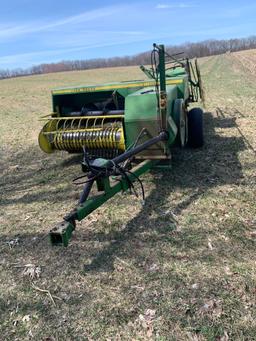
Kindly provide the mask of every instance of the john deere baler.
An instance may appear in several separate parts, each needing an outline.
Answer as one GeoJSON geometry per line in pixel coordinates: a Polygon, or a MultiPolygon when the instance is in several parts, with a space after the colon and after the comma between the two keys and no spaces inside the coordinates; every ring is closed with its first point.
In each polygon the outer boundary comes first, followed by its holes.
{"type": "Polygon", "coordinates": [[[188,111],[189,103],[197,101],[202,94],[200,73],[196,62],[195,69],[190,61],[177,55],[171,56],[166,53],[164,46],[154,44],[151,56],[152,64],[150,70],[142,66],[141,70],[149,77],[147,81],[133,81],[90,86],[56,89],[52,91],[53,113],[44,126],[39,135],[39,145],[44,152],[49,153],[59,150],[63,150],[72,153],[79,153],[83,155],[82,168],[86,175],[85,185],[78,206],[64,218],[63,222],[57,225],[50,233],[52,244],[62,244],[66,246],[74,228],[76,220],[81,220],[115,194],[120,191],[133,187],[133,183],[142,174],[150,169],[158,163],[168,162],[171,157],[171,147],[175,145],[183,148],[188,144],[193,147],[200,147],[203,143],[202,120],[202,109],[196,108],[188,111]],[[93,197],[89,197],[94,181],[101,194],[93,197]],[[115,181],[111,180],[114,175],[115,181]]]}

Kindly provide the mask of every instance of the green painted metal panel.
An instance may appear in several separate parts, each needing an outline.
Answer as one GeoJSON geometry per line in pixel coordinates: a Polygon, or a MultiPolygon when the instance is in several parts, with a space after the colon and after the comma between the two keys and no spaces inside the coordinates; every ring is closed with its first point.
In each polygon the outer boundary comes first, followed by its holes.
{"type": "Polygon", "coordinates": [[[186,74],[183,76],[179,78],[183,80],[182,81],[180,84],[177,84],[178,94],[178,96],[176,97],[184,99],[186,101],[189,97],[189,92],[188,75],[186,74]]]}
{"type": "MultiPolygon", "coordinates": [[[[156,81],[152,79],[153,80],[139,81],[135,81],[105,84],[101,85],[81,86],[64,88],[60,88],[52,90],[52,100],[53,112],[61,111],[61,108],[66,107],[68,111],[71,106],[75,111],[75,108],[81,108],[84,104],[95,101],[101,101],[112,95],[111,94],[115,91],[125,98],[131,94],[148,87],[154,87],[156,81]]],[[[179,86],[180,92],[179,98],[184,92],[184,79],[186,76],[177,77],[173,76],[166,78],[166,82],[167,86],[173,84],[179,86]]]]}
{"type": "Polygon", "coordinates": [[[165,71],[166,78],[168,79],[170,77],[181,77],[187,74],[186,73],[186,72],[184,68],[182,67],[177,67],[174,69],[170,69],[165,71]]]}
{"type": "MultiPolygon", "coordinates": [[[[125,124],[126,146],[127,147],[131,146],[136,140],[142,129],[146,127],[149,136],[146,138],[156,136],[159,132],[159,119],[157,113],[157,99],[155,91],[155,87],[148,87],[139,90],[127,96],[125,100],[125,124]]],[[[171,116],[173,101],[176,99],[178,94],[178,90],[176,85],[170,85],[166,87],[167,97],[167,117],[171,116]]],[[[176,135],[176,130],[169,127],[169,131],[170,137],[169,142],[170,146],[175,139],[176,135]]],[[[163,143],[159,143],[159,144],[151,148],[150,151],[155,150],[162,150],[162,154],[164,151],[164,147],[163,143]]],[[[147,153],[149,151],[144,151],[147,153]]],[[[143,153],[140,155],[144,155],[143,153]]]]}

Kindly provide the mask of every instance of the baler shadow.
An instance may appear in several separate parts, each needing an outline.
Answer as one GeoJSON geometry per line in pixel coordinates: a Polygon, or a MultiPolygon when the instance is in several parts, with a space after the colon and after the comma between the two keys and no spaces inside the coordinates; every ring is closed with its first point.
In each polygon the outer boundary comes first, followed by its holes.
{"type": "MultiPolygon", "coordinates": [[[[231,111],[226,109],[224,110],[218,107],[216,111],[218,116],[222,118],[225,118],[226,124],[225,128],[230,128],[235,127],[243,139],[248,148],[249,149],[256,154],[256,151],[252,145],[243,133],[238,125],[236,121],[236,118],[245,118],[245,115],[240,112],[239,110],[235,109],[234,109],[232,113],[231,111]],[[226,116],[232,116],[230,117],[226,118],[228,117],[226,116]]],[[[220,120],[221,124],[222,129],[223,127],[223,120],[220,120]]]]}
{"type": "MultiPolygon", "coordinates": [[[[72,185],[72,174],[79,175],[80,169],[78,165],[81,159],[81,155],[56,154],[54,156],[46,156],[40,152],[38,147],[34,146],[16,153],[15,157],[11,157],[9,163],[9,170],[0,175],[0,180],[2,196],[0,206],[4,206],[21,203],[40,202],[47,201],[52,202],[61,201],[65,201],[68,197],[73,198],[74,194],[70,195],[71,191],[75,192],[76,190],[72,185]],[[60,185],[62,191],[55,190],[56,184],[60,185]],[[38,160],[38,153],[41,153],[40,163],[38,160]],[[18,169],[14,169],[17,165],[18,169]]],[[[222,175],[222,182],[230,181],[234,181],[234,178],[240,178],[240,164],[236,157],[231,153],[238,153],[239,149],[244,150],[248,146],[255,154],[255,151],[240,130],[237,125],[235,116],[225,117],[226,112],[218,108],[218,116],[214,118],[211,114],[205,113],[205,120],[207,144],[204,149],[195,151],[185,150],[181,152],[178,150],[174,152],[173,171],[178,168],[184,166],[181,172],[187,174],[183,178],[184,183],[190,186],[193,181],[190,174],[186,173],[187,168],[187,164],[194,168],[194,177],[200,174],[204,181],[215,182],[219,182],[219,170],[213,174],[216,167],[220,167],[223,160],[231,166],[237,164],[232,171],[230,171],[226,178],[222,175]],[[213,127],[222,129],[235,127],[240,132],[241,138],[223,138],[218,137],[213,131],[213,127]],[[209,159],[206,163],[202,163],[197,157],[209,159]],[[215,166],[207,167],[211,161],[215,163],[215,166]],[[241,146],[233,146],[239,142],[241,146]],[[192,161],[196,156],[196,162],[192,161]],[[200,172],[202,166],[204,171],[200,172]],[[219,158],[216,156],[221,153],[219,158]],[[197,168],[199,163],[200,169],[197,168]]],[[[172,171],[172,176],[176,176],[172,171]]],[[[207,184],[211,186],[214,184],[207,184]]]]}
{"type": "Polygon", "coordinates": [[[81,155],[71,156],[65,153],[60,154],[60,155],[48,156],[42,153],[37,146],[31,146],[31,147],[17,152],[14,157],[7,158],[5,161],[5,168],[0,176],[0,189],[1,195],[0,206],[5,206],[22,203],[40,202],[47,201],[53,202],[66,200],[70,196],[72,185],[72,174],[77,175],[80,170],[78,166],[79,160],[81,160],[81,155]],[[61,191],[56,188],[56,184],[61,187],[61,191]],[[42,157],[38,161],[38,153],[42,157]]]}
{"type": "Polygon", "coordinates": [[[83,159],[83,154],[74,154],[76,155],[69,154],[69,157],[63,160],[61,164],[61,167],[68,167],[72,165],[80,165],[81,163],[82,157],[83,159]]]}
{"type": "MultiPolygon", "coordinates": [[[[138,215],[127,224],[123,230],[114,232],[105,236],[103,232],[92,234],[84,233],[83,240],[107,240],[111,243],[100,251],[95,250],[92,262],[84,267],[84,271],[109,271],[113,270],[116,257],[125,256],[125,257],[139,259],[141,250],[136,246],[139,239],[150,244],[153,250],[156,246],[159,240],[164,240],[167,238],[172,245],[172,238],[167,237],[166,233],[163,233],[163,228],[159,227],[159,221],[163,220],[165,226],[169,225],[170,229],[175,233],[175,222],[172,218],[179,219],[179,215],[194,202],[211,189],[218,186],[229,184],[238,184],[243,177],[242,171],[242,167],[238,158],[238,153],[246,149],[246,145],[242,137],[226,136],[216,134],[215,127],[222,128],[229,128],[235,126],[235,121],[231,118],[215,117],[210,113],[205,113],[205,135],[206,139],[204,148],[197,150],[174,150],[173,157],[173,169],[169,172],[165,172],[154,171],[155,184],[155,188],[146,200],[146,204],[138,215]],[[180,189],[186,192],[185,198],[178,203],[172,204],[170,193],[176,189],[180,189]],[[166,218],[162,211],[170,211],[172,215],[166,218]],[[145,239],[143,236],[147,230],[151,236],[145,239]],[[152,219],[152,215],[157,216],[152,219]]],[[[181,244],[183,248],[190,247],[197,249],[197,243],[193,242],[188,238],[184,246],[184,236],[179,237],[176,233],[174,240],[175,244],[181,244]]],[[[197,238],[205,238],[205,231],[196,230],[197,238]]]]}
{"type": "MultiPolygon", "coordinates": [[[[138,215],[129,221],[122,230],[113,230],[109,233],[92,231],[77,231],[79,238],[74,237],[74,245],[79,255],[84,253],[84,242],[79,246],[80,241],[87,242],[91,244],[85,253],[93,261],[84,267],[84,271],[111,271],[114,266],[114,262],[117,256],[133,258],[137,264],[141,258],[141,248],[145,245],[150,246],[154,249],[160,241],[167,240],[170,245],[180,245],[184,248],[190,247],[196,250],[198,246],[197,242],[187,237],[184,242],[184,237],[175,233],[175,223],[173,216],[178,220],[180,215],[192,204],[210,190],[215,187],[227,184],[238,184],[243,177],[241,165],[238,158],[238,153],[247,148],[242,136],[238,137],[220,135],[215,132],[215,127],[223,129],[231,127],[234,122],[230,118],[218,117],[213,117],[211,113],[205,113],[205,133],[206,139],[204,148],[196,150],[185,149],[181,153],[179,149],[173,151],[173,157],[172,170],[168,171],[153,170],[155,188],[146,199],[146,204],[138,215]],[[182,191],[181,200],[173,200],[176,190],[182,191]],[[102,249],[102,242],[109,244],[102,249]],[[94,240],[101,243],[90,243],[94,240]]],[[[77,172],[76,156],[66,160],[69,165],[62,171],[61,164],[66,163],[59,156],[56,161],[46,159],[46,169],[48,174],[52,172],[52,177],[47,178],[39,185],[44,189],[46,180],[55,185],[59,180],[62,184],[69,182],[66,177],[72,172],[77,172]]],[[[16,203],[25,202],[50,200],[55,201],[66,201],[70,194],[70,187],[66,186],[59,191],[54,189],[49,199],[49,188],[42,191],[38,194],[28,193],[15,201],[16,203]]],[[[25,185],[33,188],[34,182],[40,180],[41,176],[46,177],[43,169],[43,175],[37,172],[24,183],[24,175],[18,173],[16,178],[11,183],[14,189],[23,189],[25,185]]],[[[196,230],[197,235],[205,238],[205,231],[196,230]]],[[[8,205],[12,200],[8,198],[1,205],[8,205]]],[[[33,253],[36,248],[28,246],[28,251],[33,253]]],[[[73,257],[65,249],[66,258],[73,257]]],[[[21,239],[30,236],[19,234],[21,239]]],[[[74,246],[69,250],[74,252],[74,246]]],[[[8,180],[5,185],[9,185],[8,180]]]]}

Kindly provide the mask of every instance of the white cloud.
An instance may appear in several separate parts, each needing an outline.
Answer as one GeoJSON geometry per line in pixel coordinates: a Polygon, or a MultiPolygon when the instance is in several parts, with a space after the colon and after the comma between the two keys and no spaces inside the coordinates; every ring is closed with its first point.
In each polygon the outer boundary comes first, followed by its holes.
{"type": "Polygon", "coordinates": [[[22,35],[28,34],[45,31],[49,31],[56,28],[67,25],[72,24],[72,25],[84,23],[89,21],[98,20],[106,17],[111,16],[119,12],[124,9],[124,6],[110,6],[108,7],[104,7],[89,11],[84,12],[78,15],[66,17],[59,20],[54,21],[50,21],[47,23],[43,23],[39,21],[30,22],[29,24],[15,25],[10,24],[0,27],[0,39],[5,40],[3,39],[8,39],[22,35]]]}
{"type": "Polygon", "coordinates": [[[94,45],[96,41],[98,44],[112,43],[118,42],[123,40],[124,42],[128,40],[135,41],[139,40],[146,37],[147,33],[143,31],[136,31],[130,30],[132,31],[120,30],[105,30],[103,35],[100,30],[85,30],[81,29],[77,32],[66,32],[63,39],[59,39],[58,35],[51,37],[51,39],[47,41],[47,36],[45,42],[45,46],[49,46],[49,48],[64,48],[68,46],[69,48],[76,47],[80,47],[84,45],[86,41],[86,46],[94,45]]]}
{"type": "Polygon", "coordinates": [[[63,60],[63,55],[74,52],[81,52],[92,49],[108,47],[127,44],[137,42],[143,41],[148,37],[141,38],[143,37],[134,37],[136,36],[130,37],[128,35],[126,39],[122,38],[113,42],[101,43],[95,43],[87,44],[83,46],[78,46],[70,48],[64,48],[56,49],[41,51],[35,51],[26,53],[16,54],[10,55],[0,56],[0,65],[8,65],[8,67],[14,68],[20,65],[24,68],[37,64],[45,63],[48,59],[50,62],[55,62],[63,60]]]}
{"type": "Polygon", "coordinates": [[[196,7],[195,5],[187,3],[182,3],[170,4],[164,3],[160,3],[156,5],[156,8],[159,9],[178,9],[189,8],[196,7]]]}

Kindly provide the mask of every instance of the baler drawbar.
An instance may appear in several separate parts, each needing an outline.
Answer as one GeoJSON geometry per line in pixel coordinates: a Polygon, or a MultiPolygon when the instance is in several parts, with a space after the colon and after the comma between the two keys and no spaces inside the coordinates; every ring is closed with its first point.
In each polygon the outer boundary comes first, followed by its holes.
{"type": "Polygon", "coordinates": [[[142,195],[144,201],[144,191],[140,176],[157,165],[170,163],[172,146],[184,147],[188,145],[192,147],[201,147],[203,143],[202,109],[194,108],[188,111],[189,104],[203,98],[203,92],[200,73],[197,62],[193,63],[179,54],[173,56],[166,53],[164,45],[153,45],[151,56],[151,66],[150,70],[141,65],[141,69],[149,79],[145,81],[132,81],[93,86],[84,86],[73,88],[66,88],[53,90],[53,113],[39,134],[39,144],[42,150],[48,153],[58,150],[65,150],[71,153],[83,153],[82,169],[86,174],[75,179],[76,184],[83,183],[84,187],[78,205],[58,224],[50,232],[50,239],[52,244],[60,244],[67,246],[77,221],[81,221],[93,211],[119,192],[134,188],[133,182],[138,181],[141,186],[142,195]],[[90,196],[91,190],[95,182],[100,195],[90,196]]]}

